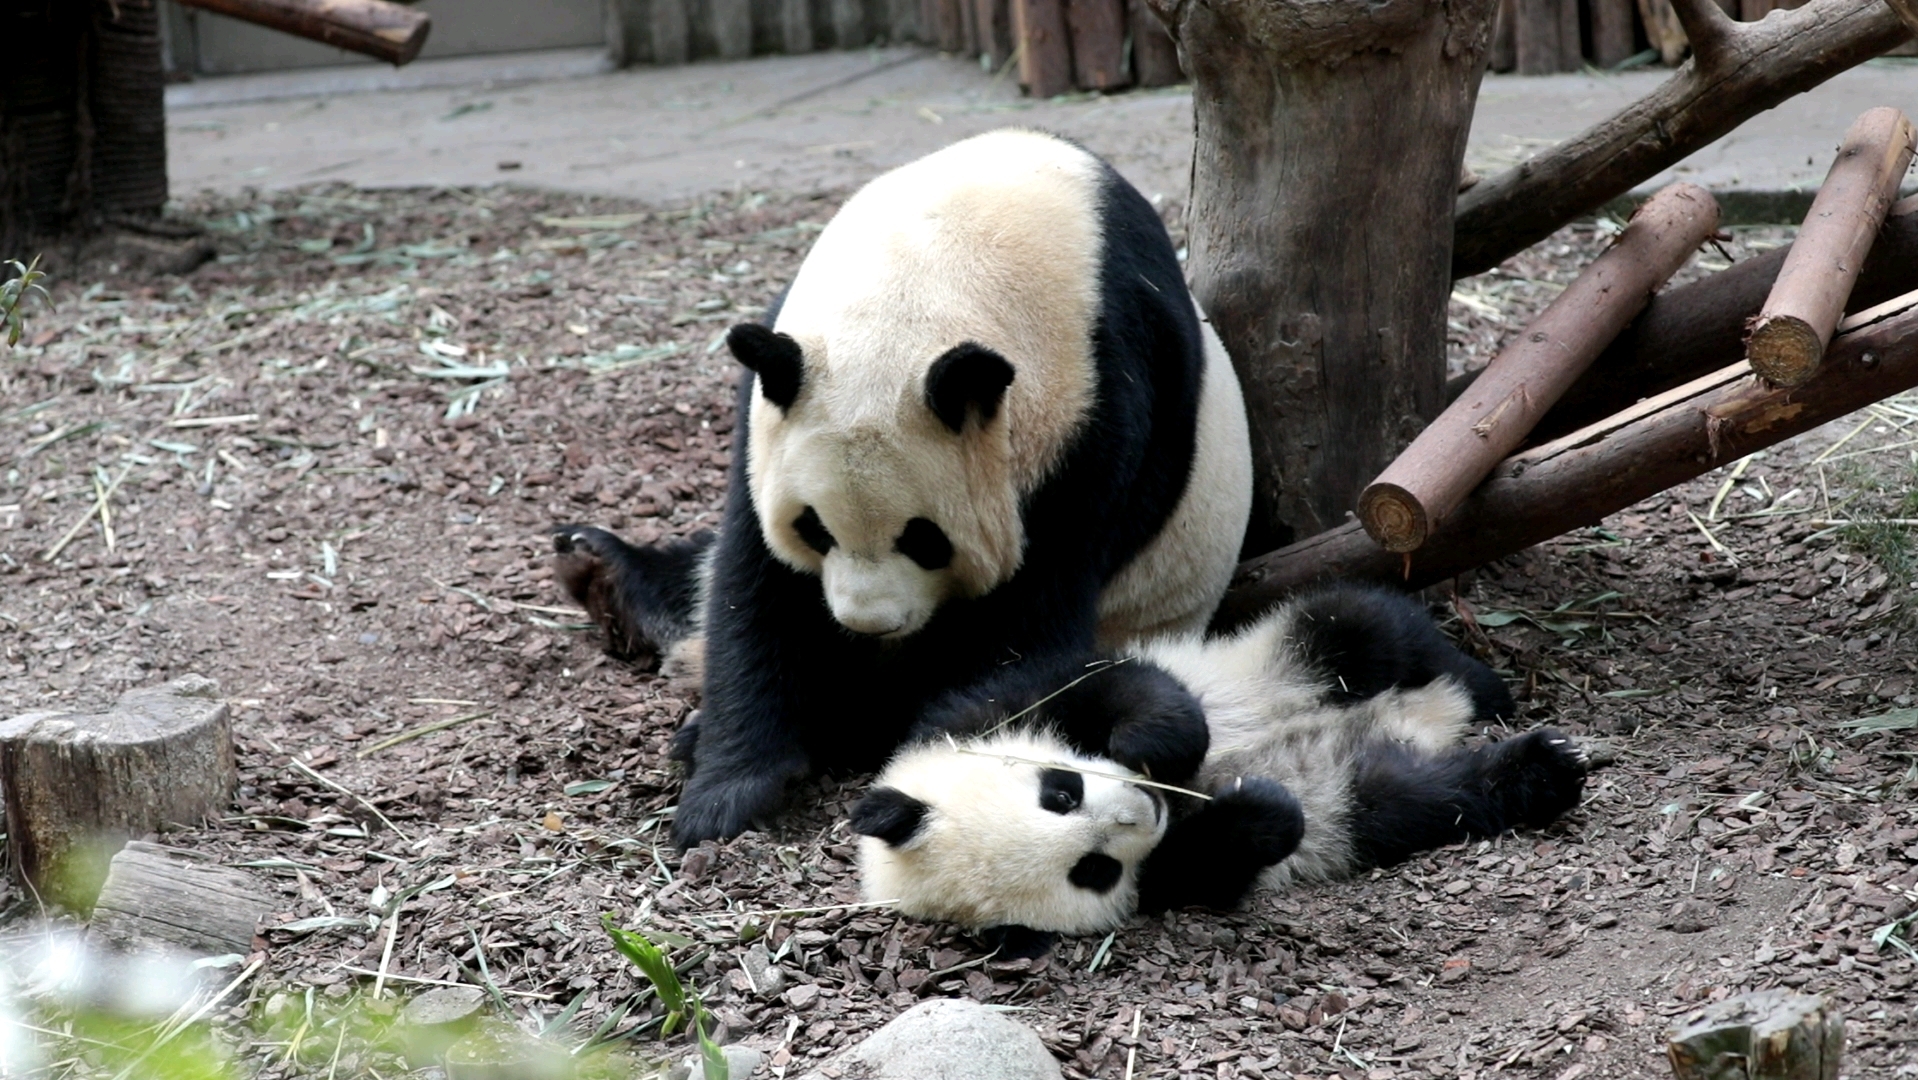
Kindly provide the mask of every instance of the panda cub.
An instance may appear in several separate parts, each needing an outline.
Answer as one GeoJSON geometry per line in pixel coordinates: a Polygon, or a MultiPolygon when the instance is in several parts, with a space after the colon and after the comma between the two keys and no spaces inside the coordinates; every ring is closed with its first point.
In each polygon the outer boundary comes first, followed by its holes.
{"type": "MultiPolygon", "coordinates": [[[[1193,301],[1167,231],[1147,200],[1106,163],[1073,143],[1035,131],[1004,130],[965,140],[875,179],[837,211],[764,321],[733,326],[725,342],[742,367],[725,511],[717,532],[656,546],[634,546],[601,529],[565,524],[554,532],[560,580],[606,631],[608,651],[703,658],[702,709],[675,738],[674,754],[690,771],[673,827],[680,846],[733,835],[772,815],[790,783],[815,771],[876,770],[903,741],[919,714],[946,693],[985,682],[1018,683],[1108,643],[1204,627],[1231,577],[1251,504],[1250,450],[1241,393],[1228,356],[1193,301]]],[[[1153,760],[1102,745],[1098,751],[1138,767],[1153,760]]]]}
{"type": "Polygon", "coordinates": [[[1514,715],[1513,699],[1494,672],[1447,642],[1424,610],[1404,595],[1342,584],[1287,603],[1238,633],[1207,640],[1192,635],[1153,642],[1092,666],[1064,688],[1018,701],[973,696],[930,715],[853,810],[864,893],[916,917],[954,922],[976,931],[1020,934],[1020,951],[1043,950],[1051,934],[1110,930],[1132,914],[1186,906],[1233,907],[1257,881],[1276,888],[1396,864],[1421,851],[1518,827],[1544,827],[1578,804],[1587,770],[1586,758],[1567,736],[1547,728],[1481,747],[1460,745],[1474,725],[1514,715]],[[1205,749],[1191,768],[1149,779],[1210,794],[1209,802],[1133,782],[1144,778],[1101,755],[1098,745],[1124,730],[1149,731],[1162,746],[1180,737],[1205,749]]]}

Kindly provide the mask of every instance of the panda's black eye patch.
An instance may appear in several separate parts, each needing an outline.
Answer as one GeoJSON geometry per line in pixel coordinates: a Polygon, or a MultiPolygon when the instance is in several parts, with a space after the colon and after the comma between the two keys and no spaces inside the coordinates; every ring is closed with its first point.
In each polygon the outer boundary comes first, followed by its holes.
{"type": "Polygon", "coordinates": [[[1084,802],[1084,779],[1079,773],[1062,769],[1046,769],[1040,775],[1040,806],[1047,811],[1058,814],[1067,814],[1073,812],[1084,802]]]}
{"type": "Polygon", "coordinates": [[[794,530],[807,545],[821,555],[827,554],[836,544],[835,538],[826,528],[814,508],[809,505],[793,523],[794,530]]]}
{"type": "Polygon", "coordinates": [[[943,569],[950,565],[953,554],[952,544],[944,532],[933,522],[925,518],[912,518],[895,542],[895,549],[906,556],[923,569],[930,571],[943,569]]]}
{"type": "Polygon", "coordinates": [[[1112,890],[1123,877],[1123,865],[1116,859],[1108,855],[1094,852],[1083,856],[1073,867],[1067,876],[1073,885],[1103,894],[1112,890]]]}

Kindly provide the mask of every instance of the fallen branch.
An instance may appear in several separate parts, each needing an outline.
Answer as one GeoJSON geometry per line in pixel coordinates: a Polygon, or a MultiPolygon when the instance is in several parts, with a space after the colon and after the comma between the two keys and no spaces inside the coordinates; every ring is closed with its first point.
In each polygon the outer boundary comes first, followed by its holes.
{"type": "Polygon", "coordinates": [[[1389,551],[1416,551],[1468,493],[1523,441],[1540,418],[1646,304],[1652,295],[1718,227],[1718,206],[1707,191],[1682,182],[1663,189],[1636,212],[1624,232],[1509,345],[1490,361],[1480,378],[1417,437],[1359,496],[1357,514],[1369,534],[1389,551]]]}
{"type": "MultiPolygon", "coordinates": [[[[1532,430],[1533,441],[1544,442],[1597,422],[1648,396],[1656,395],[1713,370],[1740,353],[1745,324],[1759,310],[1790,251],[1789,245],[1740,262],[1707,278],[1661,293],[1532,430]]],[[[1855,311],[1896,298],[1918,287],[1918,196],[1894,204],[1853,288],[1849,307],[1855,311]]],[[[1461,376],[1448,391],[1455,398],[1472,376],[1461,376]]]]}
{"type": "Polygon", "coordinates": [[[430,15],[386,0],[179,0],[185,6],[203,9],[383,60],[400,67],[417,57],[430,31],[430,15]]]}
{"type": "Polygon", "coordinates": [[[1836,337],[1816,377],[1802,387],[1788,390],[1766,385],[1741,361],[1642,403],[1603,422],[1508,458],[1410,558],[1385,551],[1355,521],[1243,563],[1213,623],[1216,630],[1241,625],[1301,586],[1334,577],[1399,582],[1414,587],[1430,584],[1603,518],[1677,484],[1918,385],[1918,307],[1836,337]]]}
{"type": "Polygon", "coordinates": [[[1757,23],[1732,23],[1712,0],[1683,0],[1675,4],[1695,50],[1690,60],[1651,94],[1583,133],[1471,188],[1456,203],[1453,276],[1478,274],[1545,237],[1576,216],[1590,212],[1727,133],[1750,118],[1910,39],[1914,32],[1884,0],[1816,0],[1796,10],[1775,11],[1757,23]]]}
{"type": "Polygon", "coordinates": [[[1856,279],[1914,154],[1914,132],[1911,122],[1896,108],[1879,107],[1862,114],[1847,131],[1838,155],[1818,193],[1761,312],[1751,326],[1745,356],[1755,372],[1778,386],[1800,386],[1813,375],[1844,310],[1856,279]]]}

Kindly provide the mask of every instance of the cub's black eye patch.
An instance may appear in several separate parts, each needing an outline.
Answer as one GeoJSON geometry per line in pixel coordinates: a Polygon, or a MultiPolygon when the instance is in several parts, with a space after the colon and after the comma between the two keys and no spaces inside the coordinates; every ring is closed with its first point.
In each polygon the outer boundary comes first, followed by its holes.
{"type": "Polygon", "coordinates": [[[950,565],[953,554],[953,547],[947,536],[934,522],[924,518],[912,518],[895,542],[895,549],[909,558],[923,569],[930,571],[942,569],[950,565]]]}
{"type": "Polygon", "coordinates": [[[809,505],[793,523],[794,530],[807,545],[821,555],[828,553],[836,544],[835,538],[826,528],[814,508],[809,505]]]}
{"type": "Polygon", "coordinates": [[[1047,769],[1042,772],[1040,780],[1040,805],[1043,809],[1058,814],[1069,814],[1082,804],[1084,797],[1084,779],[1079,773],[1061,769],[1047,769]]]}
{"type": "Polygon", "coordinates": [[[1102,853],[1089,853],[1081,858],[1073,867],[1068,876],[1069,880],[1073,885],[1103,894],[1112,890],[1119,882],[1123,874],[1122,864],[1116,859],[1102,853]]]}

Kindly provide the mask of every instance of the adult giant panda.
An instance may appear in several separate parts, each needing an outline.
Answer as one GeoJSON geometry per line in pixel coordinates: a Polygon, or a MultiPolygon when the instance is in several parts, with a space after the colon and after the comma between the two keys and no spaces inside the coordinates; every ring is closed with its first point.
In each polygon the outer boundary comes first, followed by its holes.
{"type": "Polygon", "coordinates": [[[1587,770],[1586,756],[1565,736],[1549,728],[1474,748],[1460,743],[1473,724],[1513,715],[1512,699],[1494,672],[1450,646],[1423,610],[1398,593],[1338,585],[1287,604],[1234,635],[1208,641],[1192,635],[1152,643],[1095,664],[1076,681],[1027,700],[954,699],[929,716],[853,811],[865,895],[911,915],[1019,937],[1021,951],[1042,951],[1051,934],[1110,930],[1132,914],[1192,905],[1233,908],[1257,880],[1275,888],[1395,864],[1422,850],[1520,827],[1543,827],[1578,804],[1587,770]],[[1209,802],[1164,794],[1097,750],[1109,728],[1143,725],[1210,738],[1202,763],[1182,774],[1154,773],[1151,779],[1211,794],[1209,802]]]}
{"type": "MultiPolygon", "coordinates": [[[[680,845],[737,833],[778,805],[789,782],[818,769],[872,769],[883,763],[924,707],[960,687],[1044,682],[1061,662],[1107,642],[1202,628],[1228,583],[1250,509],[1251,471],[1242,398],[1227,356],[1191,298],[1166,231],[1149,204],[1109,166],[1077,145],[1035,131],[1005,130],[968,139],[878,178],[854,195],[825,228],[766,325],[735,325],[726,342],[744,366],[726,509],[717,536],[640,549],[600,530],[566,526],[556,532],[562,581],[607,630],[609,647],[703,645],[704,691],[699,718],[675,739],[675,754],[691,767],[673,830],[680,845]]],[[[1132,767],[1153,765],[1153,746],[1101,747],[1132,767]]]]}

